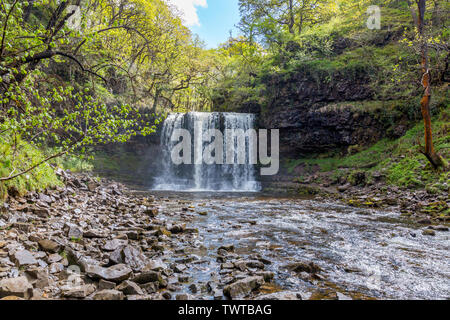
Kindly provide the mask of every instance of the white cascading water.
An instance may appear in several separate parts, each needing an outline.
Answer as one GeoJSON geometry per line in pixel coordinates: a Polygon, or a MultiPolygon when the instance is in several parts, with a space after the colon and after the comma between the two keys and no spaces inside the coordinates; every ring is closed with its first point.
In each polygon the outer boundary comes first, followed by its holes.
{"type": "MultiPolygon", "coordinates": [[[[203,132],[212,129],[216,129],[224,133],[226,129],[240,129],[244,131],[255,129],[256,119],[255,115],[251,114],[227,113],[212,113],[193,112],[185,114],[179,113],[170,114],[164,122],[161,137],[162,161],[162,172],[155,178],[153,190],[180,191],[212,191],[235,192],[255,192],[261,190],[261,186],[256,177],[256,166],[249,163],[249,156],[255,146],[246,139],[246,164],[238,164],[237,159],[234,164],[217,164],[209,165],[203,162],[199,164],[189,164],[175,165],[170,157],[173,149],[179,142],[170,140],[175,129],[186,129],[191,133],[192,141],[192,156],[196,155],[200,160],[203,152],[210,142],[203,141],[203,132]],[[195,134],[195,125],[202,129],[202,134],[195,134]]],[[[234,158],[238,158],[237,140],[234,138],[234,158]]],[[[224,163],[226,163],[227,140],[224,138],[224,163]]]]}

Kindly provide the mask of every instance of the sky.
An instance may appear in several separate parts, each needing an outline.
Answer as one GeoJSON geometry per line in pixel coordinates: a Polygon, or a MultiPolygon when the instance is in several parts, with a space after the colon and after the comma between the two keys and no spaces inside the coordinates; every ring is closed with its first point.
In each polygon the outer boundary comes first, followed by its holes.
{"type": "Polygon", "coordinates": [[[167,0],[176,6],[177,6],[183,16],[184,23],[206,43],[207,48],[215,48],[220,44],[224,42],[228,39],[231,30],[233,31],[233,35],[236,36],[238,32],[235,25],[237,25],[240,19],[239,13],[238,0],[167,0]]]}

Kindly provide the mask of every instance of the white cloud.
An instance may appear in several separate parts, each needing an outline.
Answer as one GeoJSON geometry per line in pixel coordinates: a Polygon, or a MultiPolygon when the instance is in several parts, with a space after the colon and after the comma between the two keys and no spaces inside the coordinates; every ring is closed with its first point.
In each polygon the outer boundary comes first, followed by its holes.
{"type": "Polygon", "coordinates": [[[197,12],[197,7],[202,7],[207,8],[207,0],[168,0],[168,2],[176,6],[180,11],[182,15],[183,20],[187,26],[200,26],[199,18],[197,12]]]}

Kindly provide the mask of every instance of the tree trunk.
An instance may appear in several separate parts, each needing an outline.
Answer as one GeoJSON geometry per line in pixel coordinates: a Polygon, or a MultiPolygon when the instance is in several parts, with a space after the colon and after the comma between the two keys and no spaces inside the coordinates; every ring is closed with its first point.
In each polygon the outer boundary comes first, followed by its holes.
{"type": "Polygon", "coordinates": [[[288,21],[289,32],[292,34],[294,34],[294,28],[295,22],[294,9],[293,0],[289,0],[289,23],[288,21]]]}
{"type": "Polygon", "coordinates": [[[421,103],[421,109],[424,122],[425,136],[425,148],[421,151],[427,158],[435,169],[446,166],[441,156],[435,152],[433,141],[430,106],[431,94],[431,75],[429,67],[428,48],[428,44],[424,34],[426,4],[426,0],[417,0],[418,10],[418,17],[414,19],[417,21],[417,27],[419,35],[421,59],[422,77],[422,83],[424,90],[424,94],[421,103]]]}

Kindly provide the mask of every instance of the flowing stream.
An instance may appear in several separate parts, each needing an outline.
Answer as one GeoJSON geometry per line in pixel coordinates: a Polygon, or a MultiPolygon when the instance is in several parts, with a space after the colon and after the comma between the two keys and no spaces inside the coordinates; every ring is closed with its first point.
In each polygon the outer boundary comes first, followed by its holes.
{"type": "MultiPolygon", "coordinates": [[[[355,208],[325,201],[256,195],[250,197],[241,194],[173,193],[163,202],[162,211],[175,222],[181,219],[188,222],[189,227],[199,229],[199,235],[190,243],[180,243],[179,248],[190,254],[199,257],[195,264],[188,264],[193,283],[205,283],[216,280],[221,271],[221,263],[217,262],[217,248],[227,244],[234,244],[237,253],[243,256],[260,255],[271,262],[265,269],[275,273],[275,288],[300,292],[305,299],[319,289],[330,289],[338,293],[340,299],[450,299],[450,237],[448,232],[438,232],[435,237],[422,236],[422,227],[402,218],[399,213],[355,208]],[[283,268],[287,264],[298,261],[313,262],[322,267],[321,279],[316,281],[306,280],[283,268]],[[188,213],[182,210],[187,206],[191,208],[188,213]],[[198,212],[205,212],[207,216],[201,216],[198,212]]],[[[167,197],[167,192],[154,195],[167,197]]],[[[187,283],[182,291],[189,292],[187,283]]],[[[181,257],[173,256],[173,262],[181,257]]]]}
{"type": "Polygon", "coordinates": [[[195,263],[187,263],[187,273],[191,278],[179,292],[189,292],[189,284],[196,283],[220,282],[221,263],[217,261],[217,249],[223,245],[234,244],[237,254],[247,258],[257,254],[269,262],[265,270],[274,272],[274,291],[290,290],[302,293],[303,298],[311,297],[318,290],[332,290],[341,299],[373,298],[378,299],[450,299],[450,240],[448,232],[437,232],[435,237],[422,235],[423,226],[416,225],[396,212],[355,208],[321,200],[268,196],[258,192],[261,188],[252,165],[207,165],[203,164],[183,165],[174,165],[171,159],[171,150],[179,141],[172,141],[173,132],[178,129],[186,129],[193,138],[192,155],[200,154],[207,147],[201,136],[195,133],[195,125],[203,130],[250,129],[255,128],[255,116],[250,114],[214,113],[190,113],[186,114],[171,114],[165,121],[161,138],[163,171],[159,176],[151,193],[163,199],[161,209],[165,218],[175,223],[186,222],[189,228],[196,228],[199,232],[192,241],[179,243],[179,254],[175,254],[168,263],[175,263],[187,255],[196,256],[195,263]],[[313,262],[322,269],[317,279],[306,278],[285,269],[286,264],[298,262],[313,262]]]}

